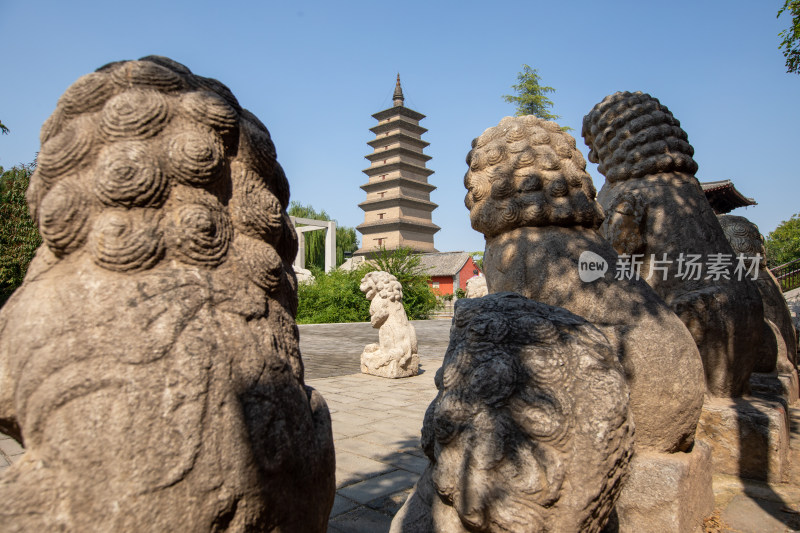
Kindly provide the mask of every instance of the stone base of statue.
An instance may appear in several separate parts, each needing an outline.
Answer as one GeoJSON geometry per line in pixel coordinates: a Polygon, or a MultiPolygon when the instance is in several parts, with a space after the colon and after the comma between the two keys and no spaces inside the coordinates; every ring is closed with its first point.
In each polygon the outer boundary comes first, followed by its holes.
{"type": "Polygon", "coordinates": [[[791,405],[800,399],[800,387],[797,370],[793,369],[791,372],[755,373],[751,374],[750,383],[752,393],[758,396],[777,396],[784,399],[788,405],[791,405]]]}
{"type": "Polygon", "coordinates": [[[779,398],[764,398],[750,396],[739,398],[707,398],[703,410],[697,429],[696,438],[706,443],[711,447],[715,474],[725,474],[772,483],[781,483],[788,474],[789,424],[786,404],[779,398]]]}
{"type": "Polygon", "coordinates": [[[637,450],[630,464],[628,477],[615,507],[615,511],[603,533],[630,533],[646,531],[673,532],[677,533],[702,531],[703,519],[712,513],[714,506],[714,497],[712,487],[712,463],[710,446],[696,441],[691,452],[663,453],[637,450]]]}
{"type": "Polygon", "coordinates": [[[417,353],[395,354],[382,350],[375,344],[367,345],[361,356],[361,372],[367,374],[388,378],[401,378],[415,376],[419,374],[419,356],[417,353]]]}

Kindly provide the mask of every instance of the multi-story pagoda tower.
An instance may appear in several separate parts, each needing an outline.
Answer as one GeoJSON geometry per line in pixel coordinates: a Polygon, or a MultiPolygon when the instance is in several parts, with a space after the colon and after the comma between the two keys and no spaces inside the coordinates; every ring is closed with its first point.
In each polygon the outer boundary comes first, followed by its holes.
{"type": "Polygon", "coordinates": [[[430,193],[437,188],[428,182],[428,177],[435,172],[426,167],[426,162],[432,158],[424,154],[422,150],[430,144],[420,138],[427,130],[418,124],[426,116],[404,106],[404,98],[398,73],[392,107],[372,115],[379,123],[370,129],[377,137],[368,143],[373,148],[373,152],[364,157],[372,163],[364,172],[368,177],[368,182],[360,187],[367,193],[367,199],[358,205],[365,213],[365,221],[356,228],[362,235],[362,246],[354,254],[365,255],[384,247],[389,250],[406,247],[418,252],[435,252],[433,236],[440,228],[432,222],[432,212],[438,205],[430,201],[430,193]]]}

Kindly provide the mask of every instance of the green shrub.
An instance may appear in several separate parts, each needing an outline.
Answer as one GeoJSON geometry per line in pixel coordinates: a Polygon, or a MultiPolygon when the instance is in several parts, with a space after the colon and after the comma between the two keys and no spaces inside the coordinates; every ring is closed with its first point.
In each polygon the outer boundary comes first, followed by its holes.
{"type": "Polygon", "coordinates": [[[300,284],[298,288],[298,302],[297,322],[303,324],[354,322],[364,322],[370,320],[369,308],[370,303],[359,289],[361,280],[368,270],[363,267],[354,271],[334,270],[328,273],[318,270],[314,270],[315,282],[300,284]]]}
{"type": "Polygon", "coordinates": [[[353,271],[335,270],[327,274],[312,267],[315,282],[300,284],[298,288],[298,309],[296,321],[302,324],[356,322],[370,321],[369,307],[371,303],[360,290],[360,281],[368,271],[382,270],[394,275],[403,286],[403,305],[410,320],[426,319],[437,305],[437,298],[428,285],[429,277],[421,272],[419,266],[419,257],[408,250],[402,249],[390,252],[383,250],[373,261],[353,271]]]}
{"type": "Polygon", "coordinates": [[[428,284],[430,277],[420,269],[420,257],[408,248],[401,248],[390,251],[382,248],[372,260],[371,269],[385,271],[395,276],[403,287],[403,305],[410,320],[427,319],[437,304],[436,296],[428,284]]]}
{"type": "Polygon", "coordinates": [[[29,264],[42,241],[37,228],[29,215],[25,197],[25,192],[34,169],[34,164],[18,166],[4,172],[0,166],[0,307],[4,304],[16,288],[21,285],[29,264]]]}

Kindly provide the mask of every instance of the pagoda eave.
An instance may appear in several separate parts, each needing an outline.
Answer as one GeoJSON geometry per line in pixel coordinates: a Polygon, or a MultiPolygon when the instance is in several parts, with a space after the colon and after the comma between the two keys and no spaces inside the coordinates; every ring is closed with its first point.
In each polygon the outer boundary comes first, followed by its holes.
{"type": "Polygon", "coordinates": [[[421,135],[428,131],[427,129],[411,122],[403,121],[392,121],[382,123],[370,128],[370,131],[377,135],[393,130],[399,129],[403,129],[409,132],[421,135]]]}
{"type": "Polygon", "coordinates": [[[395,219],[387,219],[371,222],[366,222],[356,226],[357,230],[366,236],[370,234],[381,232],[401,230],[408,230],[426,234],[434,234],[442,228],[432,223],[411,221],[397,218],[395,219]]]}
{"type": "Polygon", "coordinates": [[[410,109],[404,106],[395,106],[373,114],[372,117],[379,121],[396,116],[404,116],[416,121],[424,119],[426,115],[410,109]]]}
{"type": "MultiPolygon", "coordinates": [[[[368,259],[371,259],[381,253],[381,248],[363,248],[363,247],[352,253],[356,256],[364,256],[368,259]]],[[[406,248],[410,249],[412,253],[418,254],[429,253],[438,253],[438,250],[436,248],[432,248],[415,246],[403,246],[406,248]]]]}
{"type": "Polygon", "coordinates": [[[363,201],[357,205],[363,210],[367,211],[371,209],[377,209],[400,206],[407,207],[412,207],[432,212],[439,205],[435,203],[407,196],[394,196],[363,201]]]}
{"type": "Polygon", "coordinates": [[[375,149],[379,147],[388,144],[394,144],[402,142],[416,146],[423,149],[431,144],[426,141],[406,134],[402,132],[398,132],[388,136],[376,138],[366,143],[375,149]]]}
{"type": "Polygon", "coordinates": [[[429,193],[437,189],[437,187],[429,183],[424,182],[408,178],[400,177],[393,178],[388,178],[385,180],[371,182],[361,185],[360,188],[366,192],[378,192],[394,187],[406,187],[422,191],[429,193]]]}
{"type": "Polygon", "coordinates": [[[401,161],[376,165],[363,170],[361,171],[370,177],[398,170],[404,170],[423,175],[427,177],[433,174],[436,171],[420,166],[401,161]]]}
{"type": "Polygon", "coordinates": [[[433,158],[431,156],[402,147],[396,147],[386,150],[378,151],[365,155],[364,157],[371,162],[379,161],[379,160],[402,156],[405,156],[422,161],[422,165],[433,158]]]}

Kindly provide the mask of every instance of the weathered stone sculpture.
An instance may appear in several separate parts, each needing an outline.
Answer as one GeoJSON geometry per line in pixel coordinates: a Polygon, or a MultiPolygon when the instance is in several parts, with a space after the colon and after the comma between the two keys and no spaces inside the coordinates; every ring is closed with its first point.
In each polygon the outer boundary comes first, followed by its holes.
{"type": "Polygon", "coordinates": [[[741,255],[746,258],[760,257],[755,282],[761,296],[764,309],[764,317],[767,322],[764,337],[754,371],[763,373],[776,371],[789,373],[794,371],[797,353],[797,341],[791,316],[779,284],[767,267],[765,246],[759,228],[745,217],[732,215],[719,215],[718,219],[726,237],[736,255],[741,255]],[[772,331],[775,327],[780,334],[776,338],[772,331]]]}
{"type": "Polygon", "coordinates": [[[467,280],[466,285],[466,298],[477,298],[485,296],[488,294],[488,290],[485,276],[482,273],[467,280]]]}
{"type": "Polygon", "coordinates": [[[505,119],[476,139],[466,161],[470,167],[464,181],[469,192],[465,198],[473,228],[486,234],[484,268],[490,293],[509,290],[582,316],[605,334],[623,367],[630,392],[630,407],[636,428],[636,455],[630,466],[630,476],[615,508],[619,531],[686,531],[698,526],[713,507],[708,447],[693,442],[705,391],[701,359],[690,333],[665,303],[641,278],[623,270],[613,273],[620,259],[610,244],[597,233],[603,214],[595,199],[594,188],[574,139],[555,124],[531,116],[505,119]]]}
{"type": "Polygon", "coordinates": [[[784,298],[789,309],[793,324],[794,324],[796,337],[800,337],[800,289],[794,289],[783,294],[784,298]]]}
{"type": "Polygon", "coordinates": [[[764,309],[763,341],[759,348],[755,366],[750,378],[750,387],[753,394],[783,397],[790,405],[800,397],[800,382],[796,368],[797,344],[794,324],[779,283],[767,268],[766,251],[763,239],[757,226],[744,217],[732,215],[718,215],[719,222],[735,254],[742,257],[742,263],[753,269],[747,273],[749,279],[756,275],[755,283],[761,296],[764,309]]]}
{"type": "Polygon", "coordinates": [[[671,307],[691,332],[703,359],[707,387],[710,395],[736,397],[747,392],[749,378],[755,364],[757,351],[762,341],[763,311],[758,291],[752,282],[723,278],[704,268],[697,276],[689,265],[694,261],[701,267],[733,253],[694,175],[697,167],[687,136],[669,110],[648,94],[620,92],[604,98],[584,119],[582,132],[586,143],[590,148],[589,160],[598,164],[598,170],[606,176],[606,182],[597,199],[607,214],[600,231],[620,254],[641,254],[643,273],[657,267],[657,274],[648,279],[649,284],[671,307]]]}
{"type": "Polygon", "coordinates": [[[112,63],[77,80],[65,93],[41,131],[42,147],[28,193],[29,206],[44,239],[22,285],[0,313],[0,428],[24,443],[27,453],[0,477],[0,522],[4,531],[324,531],[334,495],[334,452],[329,412],[320,394],[305,385],[295,322],[296,284],[291,265],[297,250],[296,237],[286,213],[290,190],[266,128],[218,81],[194,75],[186,67],[163,57],[150,56],[140,60],[112,63]]]}
{"type": "Polygon", "coordinates": [[[373,328],[379,328],[379,343],[368,344],[361,355],[361,369],[363,373],[389,378],[413,377],[419,373],[419,357],[417,351],[417,340],[414,328],[409,321],[402,304],[402,287],[394,275],[381,271],[375,271],[367,274],[362,280],[360,288],[371,302],[370,307],[371,321],[373,328]]]}
{"type": "Polygon", "coordinates": [[[303,268],[301,268],[294,266],[293,269],[298,283],[313,283],[315,280],[315,278],[310,270],[303,268]]]}
{"type": "Polygon", "coordinates": [[[636,441],[639,446],[665,452],[691,449],[704,394],[702,367],[697,348],[682,323],[642,279],[616,279],[612,271],[591,281],[582,281],[580,271],[588,261],[614,269],[618,254],[596,231],[602,219],[601,211],[594,199],[595,190],[573,138],[554,123],[528,116],[504,118],[498,126],[487,130],[475,140],[467,159],[469,170],[464,179],[468,192],[465,202],[470,211],[472,227],[486,235],[484,266],[489,292],[513,291],[546,304],[562,307],[585,318],[600,329],[609,339],[625,370],[631,394],[631,408],[637,429],[636,441]]]}
{"type": "Polygon", "coordinates": [[[421,443],[430,462],[409,498],[392,523],[391,532],[527,531],[536,532],[600,532],[618,496],[632,452],[632,427],[627,408],[627,387],[616,355],[603,334],[585,320],[565,310],[529,300],[517,294],[501,293],[478,299],[461,299],[456,303],[453,328],[442,368],[435,375],[438,394],[426,412],[421,443]]]}

